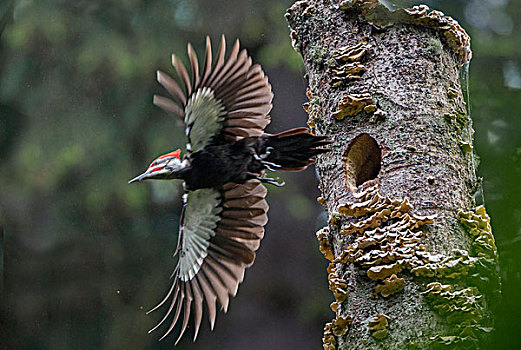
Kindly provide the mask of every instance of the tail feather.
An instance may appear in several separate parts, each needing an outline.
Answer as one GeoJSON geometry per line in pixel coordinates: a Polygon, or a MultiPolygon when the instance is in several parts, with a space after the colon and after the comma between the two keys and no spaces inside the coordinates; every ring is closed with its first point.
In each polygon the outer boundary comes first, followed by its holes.
{"type": "Polygon", "coordinates": [[[296,128],[274,135],[267,135],[267,138],[260,153],[261,156],[264,156],[264,160],[279,166],[278,170],[295,171],[299,171],[304,169],[313,162],[316,155],[330,151],[328,148],[317,148],[328,145],[332,142],[328,140],[326,136],[316,136],[311,134],[307,128],[296,128]]]}
{"type": "Polygon", "coordinates": [[[268,134],[265,135],[274,136],[280,138],[293,135],[302,134],[302,133],[309,134],[309,129],[305,127],[298,127],[300,128],[296,128],[290,129],[285,131],[274,135],[268,134]]]}

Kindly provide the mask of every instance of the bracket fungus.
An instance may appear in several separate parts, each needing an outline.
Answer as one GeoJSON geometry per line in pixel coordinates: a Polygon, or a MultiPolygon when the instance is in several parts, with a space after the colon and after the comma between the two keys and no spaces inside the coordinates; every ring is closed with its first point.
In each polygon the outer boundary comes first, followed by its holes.
{"type": "Polygon", "coordinates": [[[427,252],[423,252],[417,255],[421,257],[423,264],[415,267],[410,271],[416,276],[419,277],[434,278],[432,277],[451,279],[461,278],[468,275],[469,271],[476,265],[477,259],[469,256],[468,251],[457,249],[452,250],[452,256],[446,256],[439,254],[434,255],[427,252]]]}
{"type": "Polygon", "coordinates": [[[347,318],[337,316],[332,322],[327,322],[324,328],[323,343],[323,350],[336,350],[336,337],[342,336],[347,332],[352,321],[351,317],[345,317],[347,318]]]}
{"type": "Polygon", "coordinates": [[[334,52],[334,56],[336,60],[347,62],[351,62],[360,61],[368,52],[370,45],[365,42],[361,42],[354,46],[345,46],[338,49],[334,52]]]}
{"type": "Polygon", "coordinates": [[[460,66],[470,61],[472,54],[470,47],[470,37],[457,21],[439,11],[434,10],[430,12],[428,6],[424,5],[419,5],[409,9],[402,10],[410,16],[410,23],[434,29],[443,37],[446,43],[458,57],[458,63],[460,66]]]}
{"type": "Polygon", "coordinates": [[[365,66],[357,62],[351,62],[345,64],[341,66],[336,69],[332,69],[334,75],[332,83],[332,87],[337,87],[341,86],[344,82],[348,82],[352,80],[358,80],[361,76],[366,70],[365,66]]]}
{"type": "Polygon", "coordinates": [[[346,318],[339,316],[331,322],[331,329],[332,333],[336,336],[341,336],[345,334],[347,332],[352,321],[350,317],[346,317],[346,318]]]}
{"type": "Polygon", "coordinates": [[[380,294],[384,297],[387,297],[402,290],[405,285],[405,280],[396,276],[396,274],[393,274],[389,277],[384,279],[382,284],[379,284],[374,288],[375,292],[380,294]]]}
{"type": "Polygon", "coordinates": [[[449,99],[453,99],[457,98],[460,94],[458,90],[453,88],[449,88],[447,92],[447,96],[449,99]]]}
{"type": "Polygon", "coordinates": [[[334,255],[332,246],[328,238],[329,229],[328,227],[324,227],[316,233],[316,235],[320,245],[320,250],[329,261],[333,261],[334,259],[334,255]]]}
{"type": "Polygon", "coordinates": [[[337,63],[332,69],[333,76],[332,83],[332,87],[339,87],[343,84],[352,80],[358,80],[366,70],[365,66],[360,61],[365,57],[368,52],[370,45],[364,42],[361,42],[353,46],[344,46],[334,51],[332,56],[337,63]]]}
{"type": "Polygon", "coordinates": [[[388,333],[388,329],[387,329],[389,317],[383,314],[378,313],[374,318],[373,320],[369,321],[369,329],[371,333],[372,336],[377,339],[382,339],[386,337],[387,337],[388,333]]]}
{"type": "Polygon", "coordinates": [[[455,130],[457,134],[461,134],[465,129],[467,125],[467,115],[462,111],[458,111],[453,109],[449,112],[445,113],[443,116],[445,120],[449,125],[453,125],[454,129],[455,130]]]}
{"type": "Polygon", "coordinates": [[[362,110],[369,114],[375,112],[377,107],[373,104],[373,100],[371,96],[368,92],[366,92],[359,94],[347,94],[343,96],[341,100],[338,104],[338,110],[331,115],[337,120],[341,120],[347,117],[351,117],[361,112],[362,110]]]}
{"type": "MultiPolygon", "coordinates": [[[[478,280],[484,280],[488,276],[483,276],[484,273],[490,276],[495,276],[494,272],[498,261],[497,250],[494,237],[492,233],[492,229],[490,223],[490,218],[486,212],[485,207],[481,205],[477,207],[474,211],[460,211],[459,213],[460,221],[467,232],[473,239],[472,246],[473,251],[478,262],[476,265],[481,270],[474,276],[478,280]]],[[[495,281],[497,285],[500,281],[495,281]]]]}
{"type": "Polygon", "coordinates": [[[332,322],[330,322],[325,324],[323,336],[322,342],[323,340],[323,349],[326,350],[336,350],[336,339],[331,329],[332,325],[332,322]]]}
{"type": "MultiPolygon", "coordinates": [[[[332,262],[328,267],[328,278],[329,288],[333,293],[335,300],[331,305],[331,309],[335,312],[335,318],[324,326],[323,345],[325,350],[336,350],[336,340],[335,336],[342,336],[347,332],[352,321],[351,317],[349,316],[344,317],[339,315],[339,305],[346,300],[348,295],[347,288],[347,282],[339,276],[336,268],[336,264],[332,262]]],[[[317,238],[320,244],[320,249],[327,259],[331,261],[335,260],[331,244],[328,238],[329,230],[327,226],[317,232],[317,238]]]]}
{"type": "Polygon", "coordinates": [[[323,350],[336,350],[336,337],[342,336],[346,334],[352,322],[352,317],[348,316],[344,317],[340,316],[338,308],[339,303],[334,301],[331,305],[331,309],[335,312],[335,317],[332,321],[325,324],[323,338],[323,350]]]}
{"type": "Polygon", "coordinates": [[[458,65],[462,66],[470,61],[472,54],[470,47],[470,37],[457,21],[439,11],[434,10],[429,12],[429,7],[425,5],[421,5],[406,9],[399,9],[391,11],[377,0],[341,0],[338,8],[345,10],[356,10],[360,11],[363,17],[375,26],[382,28],[388,27],[394,24],[410,24],[425,27],[435,30],[443,40],[447,47],[451,49],[456,56],[458,65]]]}
{"type": "Polygon", "coordinates": [[[392,275],[395,275],[402,271],[402,266],[398,263],[392,263],[394,264],[376,266],[370,267],[368,271],[367,272],[368,277],[373,280],[382,280],[392,275]]]}
{"type": "Polygon", "coordinates": [[[333,292],[335,299],[337,303],[341,303],[346,300],[348,295],[347,288],[347,282],[343,279],[339,277],[335,264],[336,263],[330,263],[327,270],[328,271],[328,275],[329,289],[333,292]]]}

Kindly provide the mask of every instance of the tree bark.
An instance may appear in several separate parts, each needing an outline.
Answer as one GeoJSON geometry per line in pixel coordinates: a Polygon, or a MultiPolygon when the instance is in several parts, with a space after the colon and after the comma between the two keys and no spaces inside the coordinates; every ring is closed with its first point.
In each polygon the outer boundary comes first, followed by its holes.
{"type": "Polygon", "coordinates": [[[459,78],[460,66],[468,65],[471,55],[469,37],[456,21],[436,11],[429,12],[426,6],[392,12],[374,0],[309,0],[296,2],[287,12],[294,47],[303,57],[309,84],[308,123],[317,135],[329,135],[334,140],[333,151],[318,157],[316,164],[322,195],[318,200],[327,208],[330,220],[328,226],[317,232],[321,250],[329,261],[329,286],[336,298],[331,307],[337,316],[324,329],[324,349],[423,349],[440,347],[479,348],[492,328],[490,306],[499,290],[499,278],[496,271],[497,253],[487,214],[482,206],[476,207],[474,196],[482,186],[476,175],[472,139],[473,132],[459,78]]]}

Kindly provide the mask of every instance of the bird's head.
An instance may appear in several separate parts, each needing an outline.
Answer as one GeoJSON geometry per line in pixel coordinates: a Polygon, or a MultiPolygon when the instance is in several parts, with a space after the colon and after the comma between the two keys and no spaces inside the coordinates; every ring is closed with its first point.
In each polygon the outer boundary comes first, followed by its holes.
{"type": "Polygon", "coordinates": [[[180,159],[180,149],[176,150],[160,156],[153,161],[150,165],[148,169],[142,174],[129,181],[128,183],[131,183],[148,179],[171,179],[176,178],[176,173],[183,169],[185,165],[180,159]]]}

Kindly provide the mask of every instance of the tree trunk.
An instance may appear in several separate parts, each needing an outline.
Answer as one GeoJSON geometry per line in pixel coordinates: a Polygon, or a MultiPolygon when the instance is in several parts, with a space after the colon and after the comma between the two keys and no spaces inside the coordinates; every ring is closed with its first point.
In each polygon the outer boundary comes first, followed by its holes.
{"type": "Polygon", "coordinates": [[[334,140],[333,151],[319,157],[316,164],[322,195],[318,200],[327,207],[330,219],[328,226],[317,232],[321,250],[329,261],[329,287],[337,300],[330,306],[337,315],[324,329],[324,349],[423,349],[436,347],[479,348],[492,328],[490,305],[500,288],[496,270],[497,254],[487,214],[482,206],[476,207],[474,196],[481,186],[476,176],[472,140],[473,131],[466,107],[458,74],[460,66],[467,65],[471,55],[469,38],[457,22],[437,11],[429,12],[426,6],[392,12],[374,0],[356,1],[310,0],[296,2],[287,12],[294,48],[303,56],[309,84],[307,110],[309,114],[309,126],[319,135],[329,135],[334,140]]]}

